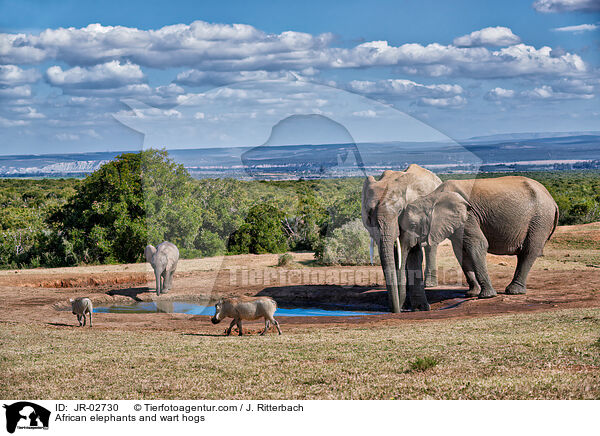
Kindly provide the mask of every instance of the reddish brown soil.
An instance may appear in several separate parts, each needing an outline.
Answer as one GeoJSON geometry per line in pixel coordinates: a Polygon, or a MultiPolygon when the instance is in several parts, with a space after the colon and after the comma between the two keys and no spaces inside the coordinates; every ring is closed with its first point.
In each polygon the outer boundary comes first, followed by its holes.
{"type": "MultiPolygon", "coordinates": [[[[310,267],[310,253],[293,254],[299,265],[292,269],[275,268],[277,257],[272,255],[256,256],[237,256],[199,261],[184,261],[176,276],[174,289],[159,297],[155,295],[151,272],[147,267],[136,265],[3,272],[0,276],[0,322],[27,322],[43,324],[58,328],[74,328],[78,323],[70,311],[69,298],[88,295],[96,307],[139,301],[157,301],[167,310],[171,301],[191,301],[206,302],[222,296],[247,295],[268,295],[276,299],[280,305],[293,304],[300,307],[339,305],[355,310],[383,310],[388,302],[379,267],[310,267]],[[357,270],[363,275],[353,275],[357,270]]],[[[482,300],[465,297],[466,286],[444,284],[427,290],[431,311],[349,317],[282,317],[278,319],[284,332],[300,328],[322,328],[336,326],[397,324],[401,323],[476,317],[510,313],[579,308],[600,307],[600,269],[585,265],[587,261],[571,266],[562,259],[564,249],[560,247],[549,251],[551,255],[539,260],[529,276],[527,295],[500,295],[494,298],[482,300]]],[[[217,326],[211,324],[208,316],[196,316],[172,313],[150,314],[94,314],[94,329],[121,330],[164,330],[207,335],[222,334],[227,323],[217,326]]],[[[514,269],[514,257],[488,256],[488,264],[493,284],[499,292],[510,282],[514,269]]],[[[557,234],[561,240],[571,233],[576,239],[584,233],[587,240],[598,241],[600,227],[597,223],[589,226],[572,226],[558,229],[557,234]]],[[[439,264],[451,264],[449,247],[441,248],[439,264]]],[[[259,332],[260,322],[244,323],[249,333],[259,332]]],[[[576,250],[572,250],[570,259],[579,258],[576,250]]],[[[600,253],[592,249],[592,257],[600,253]]],[[[586,247],[586,257],[591,251],[586,247]]]]}

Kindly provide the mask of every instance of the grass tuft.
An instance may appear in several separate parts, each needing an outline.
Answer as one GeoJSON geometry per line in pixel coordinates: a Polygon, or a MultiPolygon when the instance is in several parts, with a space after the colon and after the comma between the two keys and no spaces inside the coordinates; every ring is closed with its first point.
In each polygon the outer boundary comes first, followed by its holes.
{"type": "Polygon", "coordinates": [[[423,372],[427,370],[436,366],[440,362],[436,358],[428,356],[422,358],[419,357],[409,363],[410,367],[405,373],[419,372],[423,372]]]}
{"type": "Polygon", "coordinates": [[[279,256],[277,266],[280,267],[290,266],[294,264],[294,260],[293,256],[289,253],[286,253],[279,256]]]}

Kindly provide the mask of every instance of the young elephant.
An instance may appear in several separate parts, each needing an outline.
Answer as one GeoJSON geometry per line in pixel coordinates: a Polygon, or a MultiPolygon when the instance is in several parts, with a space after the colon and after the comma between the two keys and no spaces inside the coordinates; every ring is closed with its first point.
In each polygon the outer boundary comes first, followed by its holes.
{"type": "Polygon", "coordinates": [[[150,244],[145,248],[144,253],[146,260],[150,263],[154,270],[155,274],[157,296],[170,290],[172,286],[173,278],[179,258],[179,251],[175,245],[167,241],[160,243],[156,248],[150,244]]]}
{"type": "MultiPolygon", "coordinates": [[[[421,244],[436,245],[448,237],[469,284],[468,295],[488,298],[497,296],[487,272],[486,253],[517,256],[517,266],[513,279],[506,289],[506,294],[524,294],[526,290],[526,280],[530,269],[556,228],[559,215],[558,207],[544,186],[534,180],[517,176],[499,178],[446,181],[430,194],[409,204],[400,218],[402,254],[401,291],[400,299],[404,300],[406,293],[406,271],[419,274],[420,262],[406,258],[411,249],[421,244]]],[[[427,305],[422,285],[416,295],[410,295],[420,304],[427,305]]]]}
{"type": "Polygon", "coordinates": [[[74,299],[69,299],[72,307],[72,313],[77,316],[77,320],[79,321],[79,326],[86,326],[86,313],[89,314],[90,322],[90,327],[92,327],[92,317],[93,307],[92,303],[90,299],[86,297],[81,297],[74,299]],[[83,318],[83,323],[81,322],[83,318]]]}
{"type": "Polygon", "coordinates": [[[234,325],[236,323],[239,331],[239,336],[243,336],[242,327],[242,320],[255,320],[261,318],[265,318],[265,327],[261,334],[264,335],[272,322],[278,330],[279,335],[281,335],[279,324],[273,317],[277,306],[275,300],[269,297],[240,297],[236,298],[227,298],[219,300],[215,306],[215,314],[211,319],[212,324],[217,324],[225,318],[234,318],[226,332],[229,336],[234,325]]]}

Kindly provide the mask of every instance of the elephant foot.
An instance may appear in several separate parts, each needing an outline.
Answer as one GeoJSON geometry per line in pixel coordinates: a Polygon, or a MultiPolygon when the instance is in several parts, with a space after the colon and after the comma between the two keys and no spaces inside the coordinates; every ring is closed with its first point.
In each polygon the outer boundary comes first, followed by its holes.
{"type": "Polygon", "coordinates": [[[483,299],[488,298],[492,298],[497,296],[497,292],[492,288],[488,289],[482,289],[482,290],[479,295],[478,298],[483,299]]]}
{"type": "Polygon", "coordinates": [[[467,297],[475,297],[479,296],[481,292],[481,288],[479,287],[470,287],[466,294],[467,297]]]}
{"type": "Polygon", "coordinates": [[[423,304],[416,305],[414,310],[417,311],[430,311],[430,307],[429,303],[421,303],[423,304]]]}
{"type": "Polygon", "coordinates": [[[513,295],[519,295],[526,294],[526,287],[517,283],[513,282],[511,282],[507,287],[505,291],[506,294],[513,295]]]}
{"type": "Polygon", "coordinates": [[[430,310],[430,306],[426,298],[415,298],[417,299],[413,299],[410,303],[410,307],[412,311],[428,311],[430,310]]]}
{"type": "Polygon", "coordinates": [[[437,287],[438,285],[438,281],[436,276],[427,276],[425,279],[425,285],[424,283],[425,288],[437,287]]]}
{"type": "Polygon", "coordinates": [[[412,307],[410,303],[411,302],[406,301],[402,306],[401,308],[401,312],[408,312],[412,311],[412,307]]]}

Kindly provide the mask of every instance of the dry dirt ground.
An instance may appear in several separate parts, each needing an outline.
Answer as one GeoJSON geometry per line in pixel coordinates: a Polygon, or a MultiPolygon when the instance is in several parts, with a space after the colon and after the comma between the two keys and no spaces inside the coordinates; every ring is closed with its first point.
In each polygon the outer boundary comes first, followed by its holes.
{"type": "MultiPolygon", "coordinates": [[[[116,265],[0,272],[0,323],[34,323],[54,329],[71,329],[78,323],[70,311],[69,298],[89,296],[96,307],[144,301],[155,301],[167,312],[173,301],[209,302],[221,296],[248,295],[270,295],[281,305],[293,305],[303,307],[327,307],[339,305],[356,310],[385,310],[387,298],[380,266],[350,267],[321,267],[314,264],[312,253],[293,253],[295,264],[287,267],[276,267],[278,255],[242,255],[180,261],[172,290],[158,298],[155,293],[152,273],[148,264],[116,265]]],[[[301,328],[329,328],[341,325],[368,324],[389,325],[445,319],[472,318],[499,314],[563,309],[600,307],[600,222],[586,225],[559,227],[545,250],[545,256],[538,259],[529,276],[527,295],[512,296],[501,293],[512,277],[516,260],[514,256],[488,256],[488,267],[492,281],[499,294],[496,298],[481,300],[466,297],[461,273],[447,240],[440,248],[438,261],[440,286],[427,290],[432,311],[428,312],[372,315],[357,317],[279,317],[283,332],[301,328]]],[[[222,333],[225,326],[211,324],[208,316],[171,313],[139,314],[118,314],[103,313],[94,315],[93,328],[103,330],[150,330],[213,334],[222,333]]],[[[247,333],[258,333],[261,323],[245,323],[247,333]]]]}

